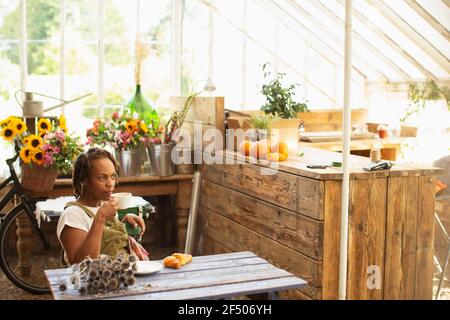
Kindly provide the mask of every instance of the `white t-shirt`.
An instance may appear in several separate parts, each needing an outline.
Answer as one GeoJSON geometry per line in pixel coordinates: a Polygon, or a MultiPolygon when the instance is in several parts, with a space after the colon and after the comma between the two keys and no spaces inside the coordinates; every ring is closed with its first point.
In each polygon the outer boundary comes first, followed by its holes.
{"type": "MultiPolygon", "coordinates": [[[[60,241],[60,236],[63,229],[66,225],[75,228],[88,232],[90,230],[93,220],[83,209],[77,206],[73,205],[66,208],[63,212],[59,218],[57,228],[57,236],[60,241]]],[[[93,207],[85,206],[95,215],[100,207],[93,207]]]]}

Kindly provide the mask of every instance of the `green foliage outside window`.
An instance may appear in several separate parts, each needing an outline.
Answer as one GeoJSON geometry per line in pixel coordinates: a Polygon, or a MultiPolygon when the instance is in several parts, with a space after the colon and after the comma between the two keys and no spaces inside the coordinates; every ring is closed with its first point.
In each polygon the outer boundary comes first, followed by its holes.
{"type": "Polygon", "coordinates": [[[450,87],[444,86],[440,86],[433,80],[429,80],[422,84],[412,83],[409,84],[408,97],[410,101],[410,104],[404,116],[400,120],[403,124],[407,119],[413,115],[418,114],[423,110],[425,110],[428,101],[432,101],[445,100],[447,105],[448,110],[450,113],[450,87]]]}

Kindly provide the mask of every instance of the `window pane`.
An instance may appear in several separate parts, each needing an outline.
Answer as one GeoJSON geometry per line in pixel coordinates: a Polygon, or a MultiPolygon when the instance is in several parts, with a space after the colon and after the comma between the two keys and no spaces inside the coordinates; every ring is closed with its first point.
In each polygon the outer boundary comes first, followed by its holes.
{"type": "Polygon", "coordinates": [[[215,15],[214,69],[214,80],[217,90],[214,94],[225,97],[225,104],[226,108],[235,109],[240,109],[242,102],[242,48],[243,38],[242,33],[220,17],[215,15]]]}
{"type": "Polygon", "coordinates": [[[248,34],[258,41],[260,43],[269,48],[275,48],[275,21],[273,17],[269,11],[250,0],[248,3],[247,20],[247,28],[248,34]]]}
{"type": "Polygon", "coordinates": [[[147,41],[152,41],[163,42],[170,47],[171,27],[171,0],[166,0],[150,1],[140,0],[140,31],[144,36],[147,41]]]}
{"type": "Polygon", "coordinates": [[[0,40],[0,106],[0,119],[3,119],[12,114],[20,115],[22,111],[14,98],[14,94],[20,87],[20,67],[17,60],[15,61],[19,51],[18,44],[11,41],[0,40]]]}
{"type": "Polygon", "coordinates": [[[201,88],[205,83],[208,77],[209,31],[209,12],[206,6],[196,1],[186,1],[183,21],[183,31],[182,66],[182,94],[185,95],[201,88]]]}
{"type": "Polygon", "coordinates": [[[67,42],[72,42],[72,40],[80,41],[82,40],[88,42],[97,40],[98,28],[98,1],[86,0],[66,0],[66,31],[67,39],[71,40],[67,42]]]}
{"type": "Polygon", "coordinates": [[[265,82],[262,69],[262,65],[267,62],[271,62],[272,56],[266,51],[252,41],[247,41],[246,68],[246,99],[244,109],[250,110],[251,109],[258,109],[264,104],[265,100],[264,96],[260,93],[262,86],[265,82]]]}

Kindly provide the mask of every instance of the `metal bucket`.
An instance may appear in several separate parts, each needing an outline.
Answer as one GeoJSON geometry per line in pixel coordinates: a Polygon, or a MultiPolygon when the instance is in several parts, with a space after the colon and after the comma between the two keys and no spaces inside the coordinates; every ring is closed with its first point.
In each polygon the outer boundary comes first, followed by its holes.
{"type": "Polygon", "coordinates": [[[148,144],[147,149],[151,166],[151,174],[157,176],[169,176],[175,174],[175,167],[171,157],[172,151],[176,145],[176,143],[170,143],[168,144],[148,144]]]}
{"type": "Polygon", "coordinates": [[[123,177],[124,176],[139,176],[141,170],[142,148],[139,148],[135,150],[120,151],[116,151],[116,158],[119,163],[119,175],[123,177]]]}

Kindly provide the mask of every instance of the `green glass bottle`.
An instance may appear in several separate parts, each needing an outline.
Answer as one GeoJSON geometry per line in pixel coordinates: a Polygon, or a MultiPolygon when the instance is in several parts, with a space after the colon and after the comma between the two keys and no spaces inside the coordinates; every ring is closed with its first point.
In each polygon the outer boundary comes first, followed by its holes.
{"type": "Polygon", "coordinates": [[[137,113],[140,119],[144,120],[148,126],[153,125],[154,128],[157,128],[159,124],[159,116],[157,112],[151,105],[142,93],[140,84],[137,84],[135,93],[132,98],[126,105],[131,114],[137,113]]]}

